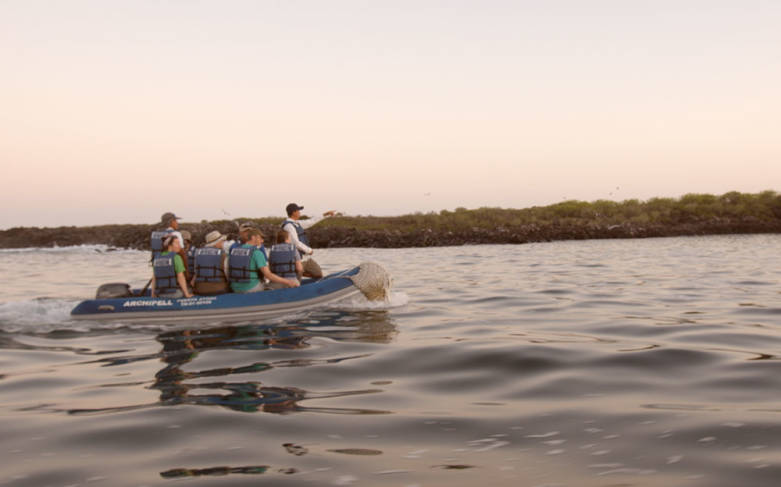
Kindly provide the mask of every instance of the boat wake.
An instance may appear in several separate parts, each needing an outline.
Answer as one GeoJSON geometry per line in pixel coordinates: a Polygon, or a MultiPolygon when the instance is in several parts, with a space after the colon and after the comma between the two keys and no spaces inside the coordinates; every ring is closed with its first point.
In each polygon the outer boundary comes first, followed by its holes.
{"type": "Polygon", "coordinates": [[[40,297],[29,300],[0,303],[0,333],[43,335],[57,332],[96,333],[126,329],[136,331],[153,332],[162,331],[166,328],[159,325],[130,323],[123,321],[96,323],[73,320],[70,313],[74,306],[79,303],[79,299],[72,299],[40,297]]]}
{"type": "Polygon", "coordinates": [[[50,331],[67,322],[71,322],[70,310],[78,303],[78,299],[62,299],[42,297],[24,301],[14,301],[0,304],[0,328],[5,332],[50,331]]]}
{"type": "Polygon", "coordinates": [[[356,295],[332,304],[328,306],[330,308],[349,311],[384,310],[396,308],[404,306],[409,303],[409,297],[405,292],[391,291],[387,300],[370,300],[361,294],[356,295]]]}

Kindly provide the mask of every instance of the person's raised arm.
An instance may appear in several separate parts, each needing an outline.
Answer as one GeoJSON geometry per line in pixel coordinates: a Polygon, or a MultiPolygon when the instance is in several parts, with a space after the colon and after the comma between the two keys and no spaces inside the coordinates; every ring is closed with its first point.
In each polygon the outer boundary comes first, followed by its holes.
{"type": "Polygon", "coordinates": [[[326,218],[334,216],[336,212],[333,210],[329,210],[320,216],[312,217],[305,220],[298,220],[298,223],[305,229],[309,228],[326,218]]]}

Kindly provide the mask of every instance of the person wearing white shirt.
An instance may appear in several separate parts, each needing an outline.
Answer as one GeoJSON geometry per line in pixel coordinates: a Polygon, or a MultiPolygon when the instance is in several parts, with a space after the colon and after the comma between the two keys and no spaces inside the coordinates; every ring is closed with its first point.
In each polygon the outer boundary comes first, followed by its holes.
{"type": "Polygon", "coordinates": [[[179,241],[181,249],[185,247],[184,239],[179,229],[179,222],[180,218],[173,213],[169,212],[163,214],[161,218],[161,222],[163,225],[167,225],[166,232],[171,233],[175,235],[179,241]]]}
{"type": "Polygon", "coordinates": [[[288,216],[282,223],[282,229],[287,231],[290,236],[290,242],[298,250],[302,257],[304,272],[304,276],[320,279],[323,275],[320,266],[312,258],[314,250],[310,247],[308,238],[305,230],[321,221],[325,218],[333,216],[335,214],[334,210],[323,213],[322,217],[316,217],[305,220],[300,220],[301,212],[304,208],[295,203],[291,203],[286,206],[286,212],[288,216]]]}
{"type": "Polygon", "coordinates": [[[164,250],[163,246],[163,242],[169,235],[173,234],[179,242],[180,248],[184,248],[185,243],[182,235],[179,230],[179,224],[178,220],[181,219],[172,212],[166,212],[161,217],[161,226],[166,226],[167,228],[161,231],[159,230],[152,231],[150,237],[150,247],[152,251],[151,260],[154,260],[164,250]]]}

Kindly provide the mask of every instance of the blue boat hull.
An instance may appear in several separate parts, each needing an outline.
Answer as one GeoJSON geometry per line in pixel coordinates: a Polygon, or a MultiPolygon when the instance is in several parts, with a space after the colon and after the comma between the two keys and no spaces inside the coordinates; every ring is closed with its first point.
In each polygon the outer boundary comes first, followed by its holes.
{"type": "Polygon", "coordinates": [[[82,301],[71,312],[72,319],[110,321],[118,320],[127,321],[164,321],[259,318],[276,316],[298,312],[322,306],[361,293],[350,278],[359,272],[359,266],[345,271],[329,275],[317,281],[306,281],[299,287],[243,294],[230,293],[213,296],[198,296],[175,299],[144,296],[104,299],[94,299],[82,301]]]}

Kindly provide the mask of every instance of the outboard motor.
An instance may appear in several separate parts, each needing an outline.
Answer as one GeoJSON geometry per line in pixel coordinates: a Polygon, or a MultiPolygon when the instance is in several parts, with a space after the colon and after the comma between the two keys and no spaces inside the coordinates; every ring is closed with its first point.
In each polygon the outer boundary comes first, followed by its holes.
{"type": "Polygon", "coordinates": [[[124,298],[133,296],[130,286],[125,283],[108,283],[100,285],[96,293],[96,299],[101,299],[124,298]]]}

